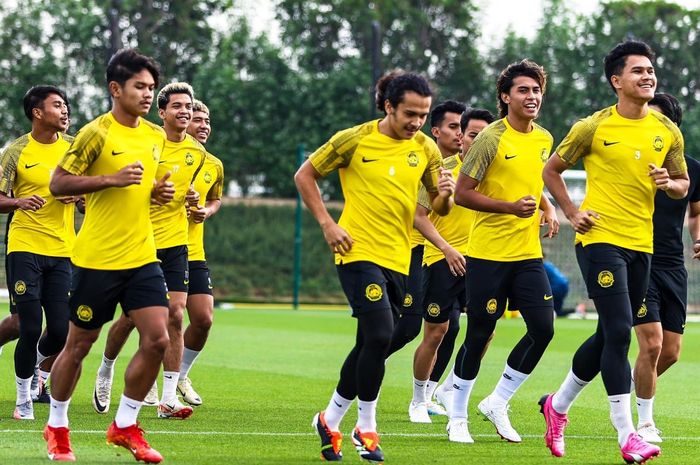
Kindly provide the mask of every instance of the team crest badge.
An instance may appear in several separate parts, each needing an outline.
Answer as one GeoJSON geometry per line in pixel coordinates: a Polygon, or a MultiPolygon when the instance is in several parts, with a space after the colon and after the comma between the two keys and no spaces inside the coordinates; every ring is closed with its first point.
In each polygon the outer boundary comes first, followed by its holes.
{"type": "Polygon", "coordinates": [[[367,299],[373,302],[379,301],[383,295],[382,287],[377,284],[373,283],[367,286],[365,291],[365,295],[367,299]]]}
{"type": "Polygon", "coordinates": [[[27,287],[25,282],[21,280],[17,280],[14,286],[15,293],[18,295],[22,295],[26,293],[27,287]]]}
{"type": "Polygon", "coordinates": [[[600,286],[604,288],[607,288],[611,287],[614,283],[614,277],[612,272],[606,270],[599,272],[597,281],[600,286]]]}
{"type": "Polygon", "coordinates": [[[407,293],[404,298],[403,305],[405,307],[410,307],[413,303],[413,298],[411,294],[409,293],[407,293]]]}
{"type": "Polygon", "coordinates": [[[92,320],[93,316],[93,312],[91,308],[89,306],[85,305],[80,305],[77,310],[76,312],[79,320],[84,322],[88,322],[92,320]]]}
{"type": "Polygon", "coordinates": [[[430,303],[427,308],[427,312],[430,316],[437,317],[440,313],[441,310],[439,305],[435,303],[430,303]]]}
{"type": "Polygon", "coordinates": [[[152,156],[153,160],[157,162],[159,160],[160,156],[159,148],[158,145],[154,144],[152,150],[152,156]]]}
{"type": "Polygon", "coordinates": [[[190,166],[194,164],[194,157],[191,153],[187,152],[185,158],[185,162],[187,166],[190,166]]]}
{"type": "Polygon", "coordinates": [[[489,314],[494,314],[497,310],[498,306],[497,301],[494,297],[488,301],[486,305],[486,309],[489,314]]]}
{"type": "Polygon", "coordinates": [[[662,137],[660,136],[656,136],[653,143],[653,146],[656,151],[659,152],[664,148],[664,141],[662,137]]]}
{"type": "Polygon", "coordinates": [[[644,318],[647,314],[647,308],[645,303],[643,303],[639,310],[637,312],[637,317],[640,318],[644,318]]]}
{"type": "Polygon", "coordinates": [[[540,156],[542,162],[547,162],[548,158],[548,150],[545,148],[543,148],[540,156]]]}
{"type": "Polygon", "coordinates": [[[409,166],[414,167],[418,166],[419,162],[419,157],[415,152],[411,151],[408,155],[407,158],[407,162],[409,166]]]}
{"type": "Polygon", "coordinates": [[[203,176],[203,180],[208,184],[212,182],[212,176],[210,172],[208,171],[206,171],[203,176]]]}

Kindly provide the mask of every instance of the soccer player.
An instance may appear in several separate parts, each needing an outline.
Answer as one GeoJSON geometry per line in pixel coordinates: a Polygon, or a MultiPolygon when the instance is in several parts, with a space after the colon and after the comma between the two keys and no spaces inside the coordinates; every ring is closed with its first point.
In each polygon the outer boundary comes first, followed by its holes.
{"type": "Polygon", "coordinates": [[[69,125],[68,99],[62,90],[54,86],[41,85],[30,88],[23,98],[24,111],[32,126],[31,131],[12,142],[0,159],[3,172],[0,182],[0,213],[15,212],[9,221],[7,255],[7,268],[13,305],[19,320],[19,339],[15,348],[16,400],[14,419],[34,420],[33,405],[30,390],[36,366],[62,349],[67,335],[69,314],[68,299],[71,283],[70,257],[75,238],[73,197],[55,197],[48,191],[51,173],[74,139],[64,133],[69,125]],[[47,330],[42,337],[42,307],[46,317],[47,330]]]}
{"type": "Polygon", "coordinates": [[[653,65],[654,53],[646,43],[628,40],[614,47],[604,59],[605,76],[617,96],[617,103],[577,122],[549,160],[543,172],[545,183],[576,231],[576,255],[589,295],[593,299],[599,318],[595,333],[582,344],[574,355],[571,369],[558,390],[541,398],[539,403],[546,422],[545,442],[552,454],[561,458],[565,453],[564,434],[568,411],[581,390],[600,372],[606,390],[622,456],[628,462],[642,463],[660,453],[661,449],[642,440],[633,427],[630,405],[630,368],[628,359],[633,313],[642,307],[648,284],[652,249],[652,218],[655,191],[662,190],[672,198],[681,198],[686,195],[689,183],[683,153],[683,138],[677,126],[662,114],[649,110],[648,103],[653,97],[657,82],[653,65]],[[561,174],[580,160],[587,174],[587,193],[579,208],[571,201],[561,174]]]}
{"type": "MultiPolygon", "coordinates": [[[[157,95],[158,113],[162,120],[167,140],[158,164],[156,177],[167,176],[174,186],[175,194],[172,201],[165,205],[152,204],[150,212],[158,258],[166,280],[169,300],[169,314],[168,331],[170,342],[163,359],[163,390],[157,413],[159,418],[174,418],[185,419],[192,415],[194,409],[179,402],[176,391],[183,348],[182,321],[187,299],[189,277],[187,256],[188,223],[186,206],[191,202],[188,198],[195,175],[200,169],[206,157],[204,147],[186,131],[192,118],[193,90],[188,83],[175,82],[167,85],[157,95]]],[[[98,370],[93,396],[93,406],[98,413],[106,413],[109,407],[114,362],[134,326],[127,315],[123,315],[110,328],[101,366],[98,370]]]]}
{"type": "Polygon", "coordinates": [[[107,442],[128,449],[137,459],[157,464],[163,457],[147,443],[137,421],[142,400],[155,380],[168,342],[168,304],[163,273],[158,264],[149,213],[151,200],[163,205],[172,199],[174,190],[166,175],[156,182],[156,172],[165,141],[164,131],[142,118],[149,111],[159,76],[158,66],[153,60],[132,49],[122,49],[112,56],[107,66],[106,77],[113,103],[111,111],[98,117],[80,130],[70,148],[56,168],[49,184],[53,196],[75,196],[85,194],[86,216],[76,239],[71,259],[74,269],[72,288],[69,301],[70,321],[66,345],[54,363],[52,375],[51,409],[44,436],[48,444],[48,455],[51,460],[74,461],[68,430],[68,406],[81,372],[82,362],[99,335],[101,326],[113,318],[117,303],[128,314],[139,332],[139,346],[125,372],[125,387],[115,419],[107,431],[107,442]]]}
{"type": "MultiPolygon", "coordinates": [[[[190,323],[184,332],[184,347],[177,386],[178,391],[186,402],[192,405],[202,405],[202,399],[194,389],[188,375],[191,368],[206,342],[213,320],[213,310],[214,302],[211,279],[205,256],[204,241],[204,221],[217,213],[220,208],[224,182],[223,165],[220,160],[207,151],[204,164],[194,180],[194,188],[204,201],[204,205],[199,205],[190,211],[188,242],[189,289],[187,299],[187,309],[190,323]]],[[[196,99],[193,104],[193,117],[187,129],[187,133],[205,145],[211,133],[210,116],[208,106],[196,99]]]]}
{"type": "MultiPolygon", "coordinates": [[[[447,409],[451,408],[453,391],[452,369],[450,370],[444,382],[438,386],[439,381],[448,365],[453,353],[455,344],[460,328],[459,319],[460,313],[452,313],[448,328],[443,337],[437,352],[437,356],[426,387],[426,394],[429,407],[433,392],[436,399],[447,409]]],[[[463,134],[462,159],[469,149],[477,135],[485,128],[496,119],[490,111],[482,108],[469,108],[462,115],[460,119],[460,127],[463,134]]]]}
{"type": "MultiPolygon", "coordinates": [[[[459,325],[460,311],[464,304],[464,279],[466,247],[470,222],[468,209],[460,207],[453,208],[445,217],[430,213],[430,204],[425,201],[425,192],[422,188],[418,196],[415,223],[427,238],[422,259],[424,286],[424,300],[420,303],[424,325],[423,339],[414,354],[413,373],[413,396],[408,409],[410,421],[416,423],[431,423],[430,411],[436,411],[432,403],[432,394],[438,383],[429,380],[433,366],[436,362],[436,354],[449,325],[459,325]]],[[[431,131],[442,156],[442,167],[451,170],[454,177],[458,174],[462,155],[462,134],[460,122],[461,115],[466,109],[465,104],[449,100],[438,104],[430,113],[431,131]]],[[[446,361],[440,360],[441,364],[447,365],[452,354],[448,353],[446,361]]],[[[441,408],[441,414],[447,413],[441,408]]]]}
{"type": "Polygon", "coordinates": [[[550,132],[533,122],[539,114],[546,85],[545,69],[532,61],[524,60],[509,65],[500,74],[496,85],[500,119],[490,125],[478,135],[465,157],[457,183],[454,202],[475,211],[466,256],[467,316],[468,322],[465,340],[457,353],[453,375],[454,393],[448,428],[449,441],[467,443],[473,442],[467,423],[467,406],[484,351],[507,304],[520,310],[526,325],[526,333],[511,351],[503,372],[493,392],[478,404],[478,409],[496,428],[497,433],[509,442],[521,442],[521,438],[508,419],[508,402],[536,366],[553,336],[553,318],[552,295],[543,265],[539,228],[545,221],[548,225],[547,237],[553,237],[559,229],[554,208],[543,193],[541,172],[554,142],[550,132]],[[543,212],[540,218],[538,207],[543,212]]]}
{"type": "MultiPolygon", "coordinates": [[[[641,438],[648,442],[662,442],[661,437],[653,418],[653,407],[657,378],[675,363],[679,358],[686,317],[687,297],[687,273],[684,263],[682,233],[686,210],[689,209],[689,229],[696,253],[700,247],[700,189],[697,184],[700,179],[700,162],[685,155],[689,178],[688,195],[678,200],[672,199],[663,192],[657,191],[654,200],[653,227],[653,253],[651,261],[651,275],[644,305],[634,313],[633,322],[639,346],[639,350],[633,373],[638,416],[637,432],[641,438]]],[[[649,101],[649,108],[660,112],[680,127],[682,120],[682,108],[674,96],[664,93],[656,93],[653,99],[649,101]]]]}
{"type": "Polygon", "coordinates": [[[386,75],[377,82],[376,99],[378,108],[385,113],[385,117],[338,132],[306,160],[295,175],[295,183],[305,203],[322,228],[325,239],[334,253],[339,279],[358,323],[356,343],[342,366],[339,382],[326,410],[316,414],[312,423],[322,442],[321,454],[324,459],[334,461],[342,460],[340,422],[354,399],[358,397],[358,421],[352,433],[352,441],[362,460],[381,464],[384,459],[376,426],[376,406],[384,371],[386,354],[391,341],[394,323],[394,315],[405,300],[404,282],[410,260],[409,236],[416,206],[419,182],[425,185],[431,199],[431,207],[439,214],[447,214],[451,208],[454,182],[449,171],[441,168],[441,156],[434,142],[420,131],[429,113],[432,93],[427,81],[416,74],[397,71],[386,75]],[[316,180],[338,169],[345,199],[345,206],[338,224],[334,221],[323,204],[316,180]]]}

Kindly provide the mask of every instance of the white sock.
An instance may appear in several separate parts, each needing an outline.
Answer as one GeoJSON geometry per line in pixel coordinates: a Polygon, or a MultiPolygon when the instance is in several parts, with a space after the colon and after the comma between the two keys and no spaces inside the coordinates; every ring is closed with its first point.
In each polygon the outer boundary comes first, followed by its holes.
{"type": "Polygon", "coordinates": [[[579,378],[570,370],[561,386],[554,394],[552,398],[552,406],[556,412],[563,414],[568,413],[571,406],[582,390],[586,387],[589,382],[585,382],[579,378]]]}
{"type": "Polygon", "coordinates": [[[640,427],[648,423],[654,426],[653,413],[653,407],[655,396],[650,399],[645,399],[637,397],[636,401],[637,405],[638,419],[638,426],[640,427]]]}
{"type": "Polygon", "coordinates": [[[492,394],[492,399],[494,396],[496,401],[503,401],[503,403],[507,403],[513,396],[522,383],[529,377],[529,375],[515,370],[506,364],[503,372],[492,394]]]}
{"type": "Polygon", "coordinates": [[[20,378],[16,376],[16,405],[20,405],[27,402],[27,401],[31,400],[30,389],[33,376],[26,379],[20,378]]]}
{"type": "Polygon", "coordinates": [[[611,412],[611,420],[618,433],[618,441],[620,446],[623,446],[627,440],[629,434],[635,432],[633,424],[630,403],[631,394],[621,394],[619,395],[608,396],[611,412]]]}
{"type": "Polygon", "coordinates": [[[185,347],[183,351],[179,375],[179,380],[183,380],[187,377],[190,370],[196,359],[200,353],[199,351],[192,350],[185,347]]]}
{"type": "Polygon", "coordinates": [[[361,432],[376,432],[376,410],[378,399],[371,401],[362,401],[358,399],[358,418],[356,426],[361,432]]]}
{"type": "Polygon", "coordinates": [[[38,346],[37,349],[36,367],[39,367],[42,362],[48,358],[49,357],[44,355],[38,350],[38,346]]]}
{"type": "Polygon", "coordinates": [[[179,372],[169,371],[163,371],[163,383],[161,403],[165,403],[173,401],[177,398],[176,390],[177,382],[179,378],[179,372]]]}
{"type": "Polygon", "coordinates": [[[142,405],[142,402],[131,399],[122,394],[115,419],[116,426],[119,428],[124,428],[136,424],[138,414],[142,405]]]}
{"type": "Polygon", "coordinates": [[[450,414],[450,419],[468,419],[467,407],[471,392],[476,379],[468,380],[461,379],[455,374],[453,374],[453,403],[452,408],[447,409],[450,414]]]}
{"type": "Polygon", "coordinates": [[[98,376],[111,379],[113,375],[114,364],[116,360],[116,358],[112,360],[107,358],[103,354],[102,361],[98,370],[98,376]]]}
{"type": "Polygon", "coordinates": [[[422,403],[426,402],[426,385],[429,380],[419,380],[413,377],[413,397],[412,402],[417,403],[422,403]]]}
{"type": "Polygon", "coordinates": [[[50,371],[46,371],[39,369],[39,376],[42,382],[43,382],[45,385],[47,380],[50,375],[50,371]]]}
{"type": "Polygon", "coordinates": [[[351,405],[354,399],[346,399],[338,394],[335,390],[324,413],[324,417],[327,424],[331,431],[338,431],[340,423],[351,405]]]}
{"type": "Polygon", "coordinates": [[[435,391],[438,386],[438,382],[428,380],[426,384],[426,401],[429,402],[433,399],[435,391]]]}
{"type": "Polygon", "coordinates": [[[442,384],[441,386],[441,390],[445,392],[452,391],[453,389],[453,382],[454,384],[453,377],[454,367],[449,371],[448,375],[445,380],[442,384]]]}
{"type": "Polygon", "coordinates": [[[49,414],[48,425],[54,428],[63,427],[68,427],[68,408],[71,400],[69,399],[65,401],[57,401],[51,395],[50,400],[50,410],[49,414]]]}

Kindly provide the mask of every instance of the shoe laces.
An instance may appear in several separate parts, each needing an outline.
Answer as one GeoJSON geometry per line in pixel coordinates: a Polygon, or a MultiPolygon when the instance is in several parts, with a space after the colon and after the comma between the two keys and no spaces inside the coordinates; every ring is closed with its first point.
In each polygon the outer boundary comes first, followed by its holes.
{"type": "Polygon", "coordinates": [[[125,433],[129,440],[129,445],[139,449],[150,449],[150,446],[144,437],[144,430],[141,428],[139,422],[126,428],[125,429],[125,433]]]}
{"type": "Polygon", "coordinates": [[[180,382],[182,385],[183,390],[188,390],[192,389],[192,385],[191,380],[187,377],[180,381],[180,382]]]}
{"type": "Polygon", "coordinates": [[[71,453],[72,451],[70,444],[69,430],[66,428],[56,428],[52,430],[54,442],[54,449],[59,453],[71,453]]]}
{"type": "Polygon", "coordinates": [[[568,418],[565,414],[561,414],[555,411],[553,407],[550,410],[551,415],[548,417],[551,419],[553,426],[553,438],[558,440],[562,438],[564,429],[568,422],[568,418]]]}
{"type": "Polygon", "coordinates": [[[96,390],[99,397],[105,397],[110,395],[111,387],[111,381],[107,378],[99,376],[96,383],[96,390]]]}

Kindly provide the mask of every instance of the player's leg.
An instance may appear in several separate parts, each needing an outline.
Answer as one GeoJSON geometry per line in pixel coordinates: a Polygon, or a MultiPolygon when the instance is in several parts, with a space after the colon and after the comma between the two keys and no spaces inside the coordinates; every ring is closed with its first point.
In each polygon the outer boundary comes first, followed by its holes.
{"type": "Polygon", "coordinates": [[[121,314],[111,325],[108,331],[107,339],[101,362],[97,372],[93,394],[93,407],[97,413],[103,414],[109,411],[111,399],[111,389],[113,381],[114,371],[114,365],[118,356],[125,344],[134,327],[133,323],[125,314],[121,314]]]}
{"type": "Polygon", "coordinates": [[[391,355],[405,346],[416,338],[420,332],[423,320],[422,318],[423,308],[422,306],[425,289],[424,270],[422,266],[422,262],[424,247],[423,245],[417,245],[411,251],[411,261],[409,270],[409,274],[406,280],[406,293],[395,325],[391,343],[388,353],[387,358],[391,355]]]}

